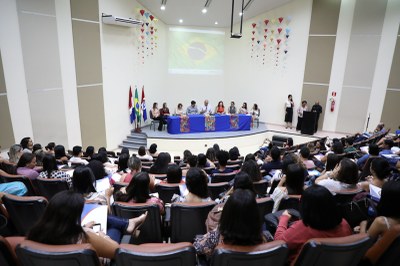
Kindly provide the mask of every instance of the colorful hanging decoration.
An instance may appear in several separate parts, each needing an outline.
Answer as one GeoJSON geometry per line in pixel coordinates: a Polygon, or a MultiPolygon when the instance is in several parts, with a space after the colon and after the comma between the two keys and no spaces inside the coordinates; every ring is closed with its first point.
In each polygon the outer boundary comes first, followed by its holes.
{"type": "Polygon", "coordinates": [[[143,21],[141,27],[135,30],[137,38],[137,43],[134,44],[138,49],[138,57],[140,64],[144,64],[147,58],[154,55],[157,49],[158,45],[157,25],[158,19],[148,11],[141,9],[137,9],[139,20],[143,21]]]}
{"type": "Polygon", "coordinates": [[[291,22],[292,18],[291,16],[281,16],[277,17],[269,17],[250,23],[251,31],[250,44],[250,57],[257,62],[267,66],[271,66],[275,68],[285,68],[287,57],[289,50],[289,38],[291,33],[291,29],[287,25],[291,22]]]}

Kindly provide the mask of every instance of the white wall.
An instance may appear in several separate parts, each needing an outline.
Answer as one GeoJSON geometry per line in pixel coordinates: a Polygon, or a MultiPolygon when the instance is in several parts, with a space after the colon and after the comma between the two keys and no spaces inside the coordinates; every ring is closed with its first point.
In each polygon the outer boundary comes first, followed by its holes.
{"type": "MultiPolygon", "coordinates": [[[[311,18],[311,14],[312,0],[298,0],[244,22],[243,27],[243,36],[240,40],[227,38],[226,42],[225,79],[225,100],[234,100],[240,108],[242,101],[247,101],[248,108],[252,107],[253,103],[257,103],[261,110],[261,115],[260,120],[270,123],[279,124],[284,124],[284,104],[287,98],[288,94],[292,94],[295,102],[295,109],[301,103],[302,85],[304,76],[305,62],[307,51],[309,27],[311,18]],[[266,18],[275,18],[282,17],[286,18],[292,16],[292,20],[288,25],[291,29],[288,52],[286,62],[286,68],[278,67],[264,66],[256,62],[250,58],[249,48],[252,34],[252,30],[250,24],[254,22],[262,21],[266,18]]],[[[293,115],[294,123],[296,120],[296,114],[293,115]]]]}
{"type": "MultiPolygon", "coordinates": [[[[138,85],[139,102],[141,99],[141,89],[144,84],[145,88],[145,94],[148,111],[154,101],[163,102],[167,94],[164,92],[166,88],[166,72],[167,66],[166,58],[165,25],[159,20],[157,24],[158,30],[158,49],[153,56],[147,57],[143,65],[138,57],[136,41],[138,37],[138,28],[133,28],[108,25],[101,23],[101,39],[104,105],[107,142],[107,148],[112,149],[118,147],[130,132],[133,127],[129,122],[128,99],[129,86],[132,86],[132,91],[134,95],[135,85],[138,85]]],[[[128,0],[119,0],[117,5],[114,1],[103,0],[99,0],[99,12],[124,17],[140,18],[138,11],[141,7],[136,1],[128,0]]]]}

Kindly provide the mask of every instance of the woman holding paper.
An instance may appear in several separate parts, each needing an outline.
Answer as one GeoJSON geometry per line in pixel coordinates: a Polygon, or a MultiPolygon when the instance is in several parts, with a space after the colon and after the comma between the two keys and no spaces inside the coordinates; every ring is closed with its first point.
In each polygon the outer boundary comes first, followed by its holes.
{"type": "MultiPolygon", "coordinates": [[[[88,227],[81,227],[81,213],[82,213],[85,201],[81,194],[71,191],[63,191],[56,194],[50,201],[43,215],[36,225],[30,230],[26,239],[45,244],[54,245],[76,244],[89,243],[94,247],[99,257],[114,259],[115,250],[119,247],[118,243],[100,231],[96,233],[88,227]]],[[[129,230],[133,231],[144,221],[145,217],[137,217],[136,220],[129,224],[127,231],[129,230]]]]}

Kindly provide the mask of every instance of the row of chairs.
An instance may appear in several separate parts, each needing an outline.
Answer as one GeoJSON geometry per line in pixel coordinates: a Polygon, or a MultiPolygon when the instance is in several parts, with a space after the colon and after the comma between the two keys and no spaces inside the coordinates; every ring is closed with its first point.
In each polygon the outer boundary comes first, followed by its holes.
{"type": "MultiPolygon", "coordinates": [[[[16,265],[19,261],[20,265],[57,265],[61,266],[68,265],[76,265],[95,266],[100,265],[96,252],[90,244],[61,245],[57,246],[42,244],[20,238],[6,238],[0,237],[0,265],[16,265]]],[[[299,266],[305,265],[320,266],[335,266],[340,265],[357,266],[374,241],[367,234],[358,234],[345,237],[333,238],[321,238],[311,239],[305,243],[299,255],[292,265],[299,266]]],[[[195,251],[191,243],[182,242],[180,243],[156,243],[137,245],[121,244],[115,254],[115,264],[119,266],[137,265],[178,266],[202,265],[197,263],[195,251]]],[[[218,245],[211,258],[211,265],[219,266],[238,265],[256,266],[261,265],[286,265],[288,250],[286,243],[282,241],[275,241],[254,246],[243,246],[223,244],[218,245]]],[[[389,244],[390,248],[381,252],[377,265],[396,265],[400,258],[400,253],[395,251],[400,247],[400,231],[397,227],[396,231],[390,232],[396,235],[389,244]]]]}

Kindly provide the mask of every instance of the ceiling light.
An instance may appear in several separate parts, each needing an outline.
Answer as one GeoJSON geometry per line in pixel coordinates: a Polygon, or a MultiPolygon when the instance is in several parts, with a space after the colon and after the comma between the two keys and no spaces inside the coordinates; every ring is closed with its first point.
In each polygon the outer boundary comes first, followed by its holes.
{"type": "Polygon", "coordinates": [[[161,3],[161,7],[160,8],[161,10],[165,10],[166,8],[166,4],[167,0],[162,0],[161,3]]]}
{"type": "Polygon", "coordinates": [[[242,16],[244,14],[241,12],[240,11],[239,16],[242,16]]]}
{"type": "Polygon", "coordinates": [[[216,20],[214,24],[217,25],[218,25],[218,22],[216,20]]]}
{"type": "Polygon", "coordinates": [[[183,19],[179,19],[179,23],[183,23],[183,19]]]}
{"type": "Polygon", "coordinates": [[[202,11],[203,14],[207,13],[207,8],[203,8],[202,11]]]}

